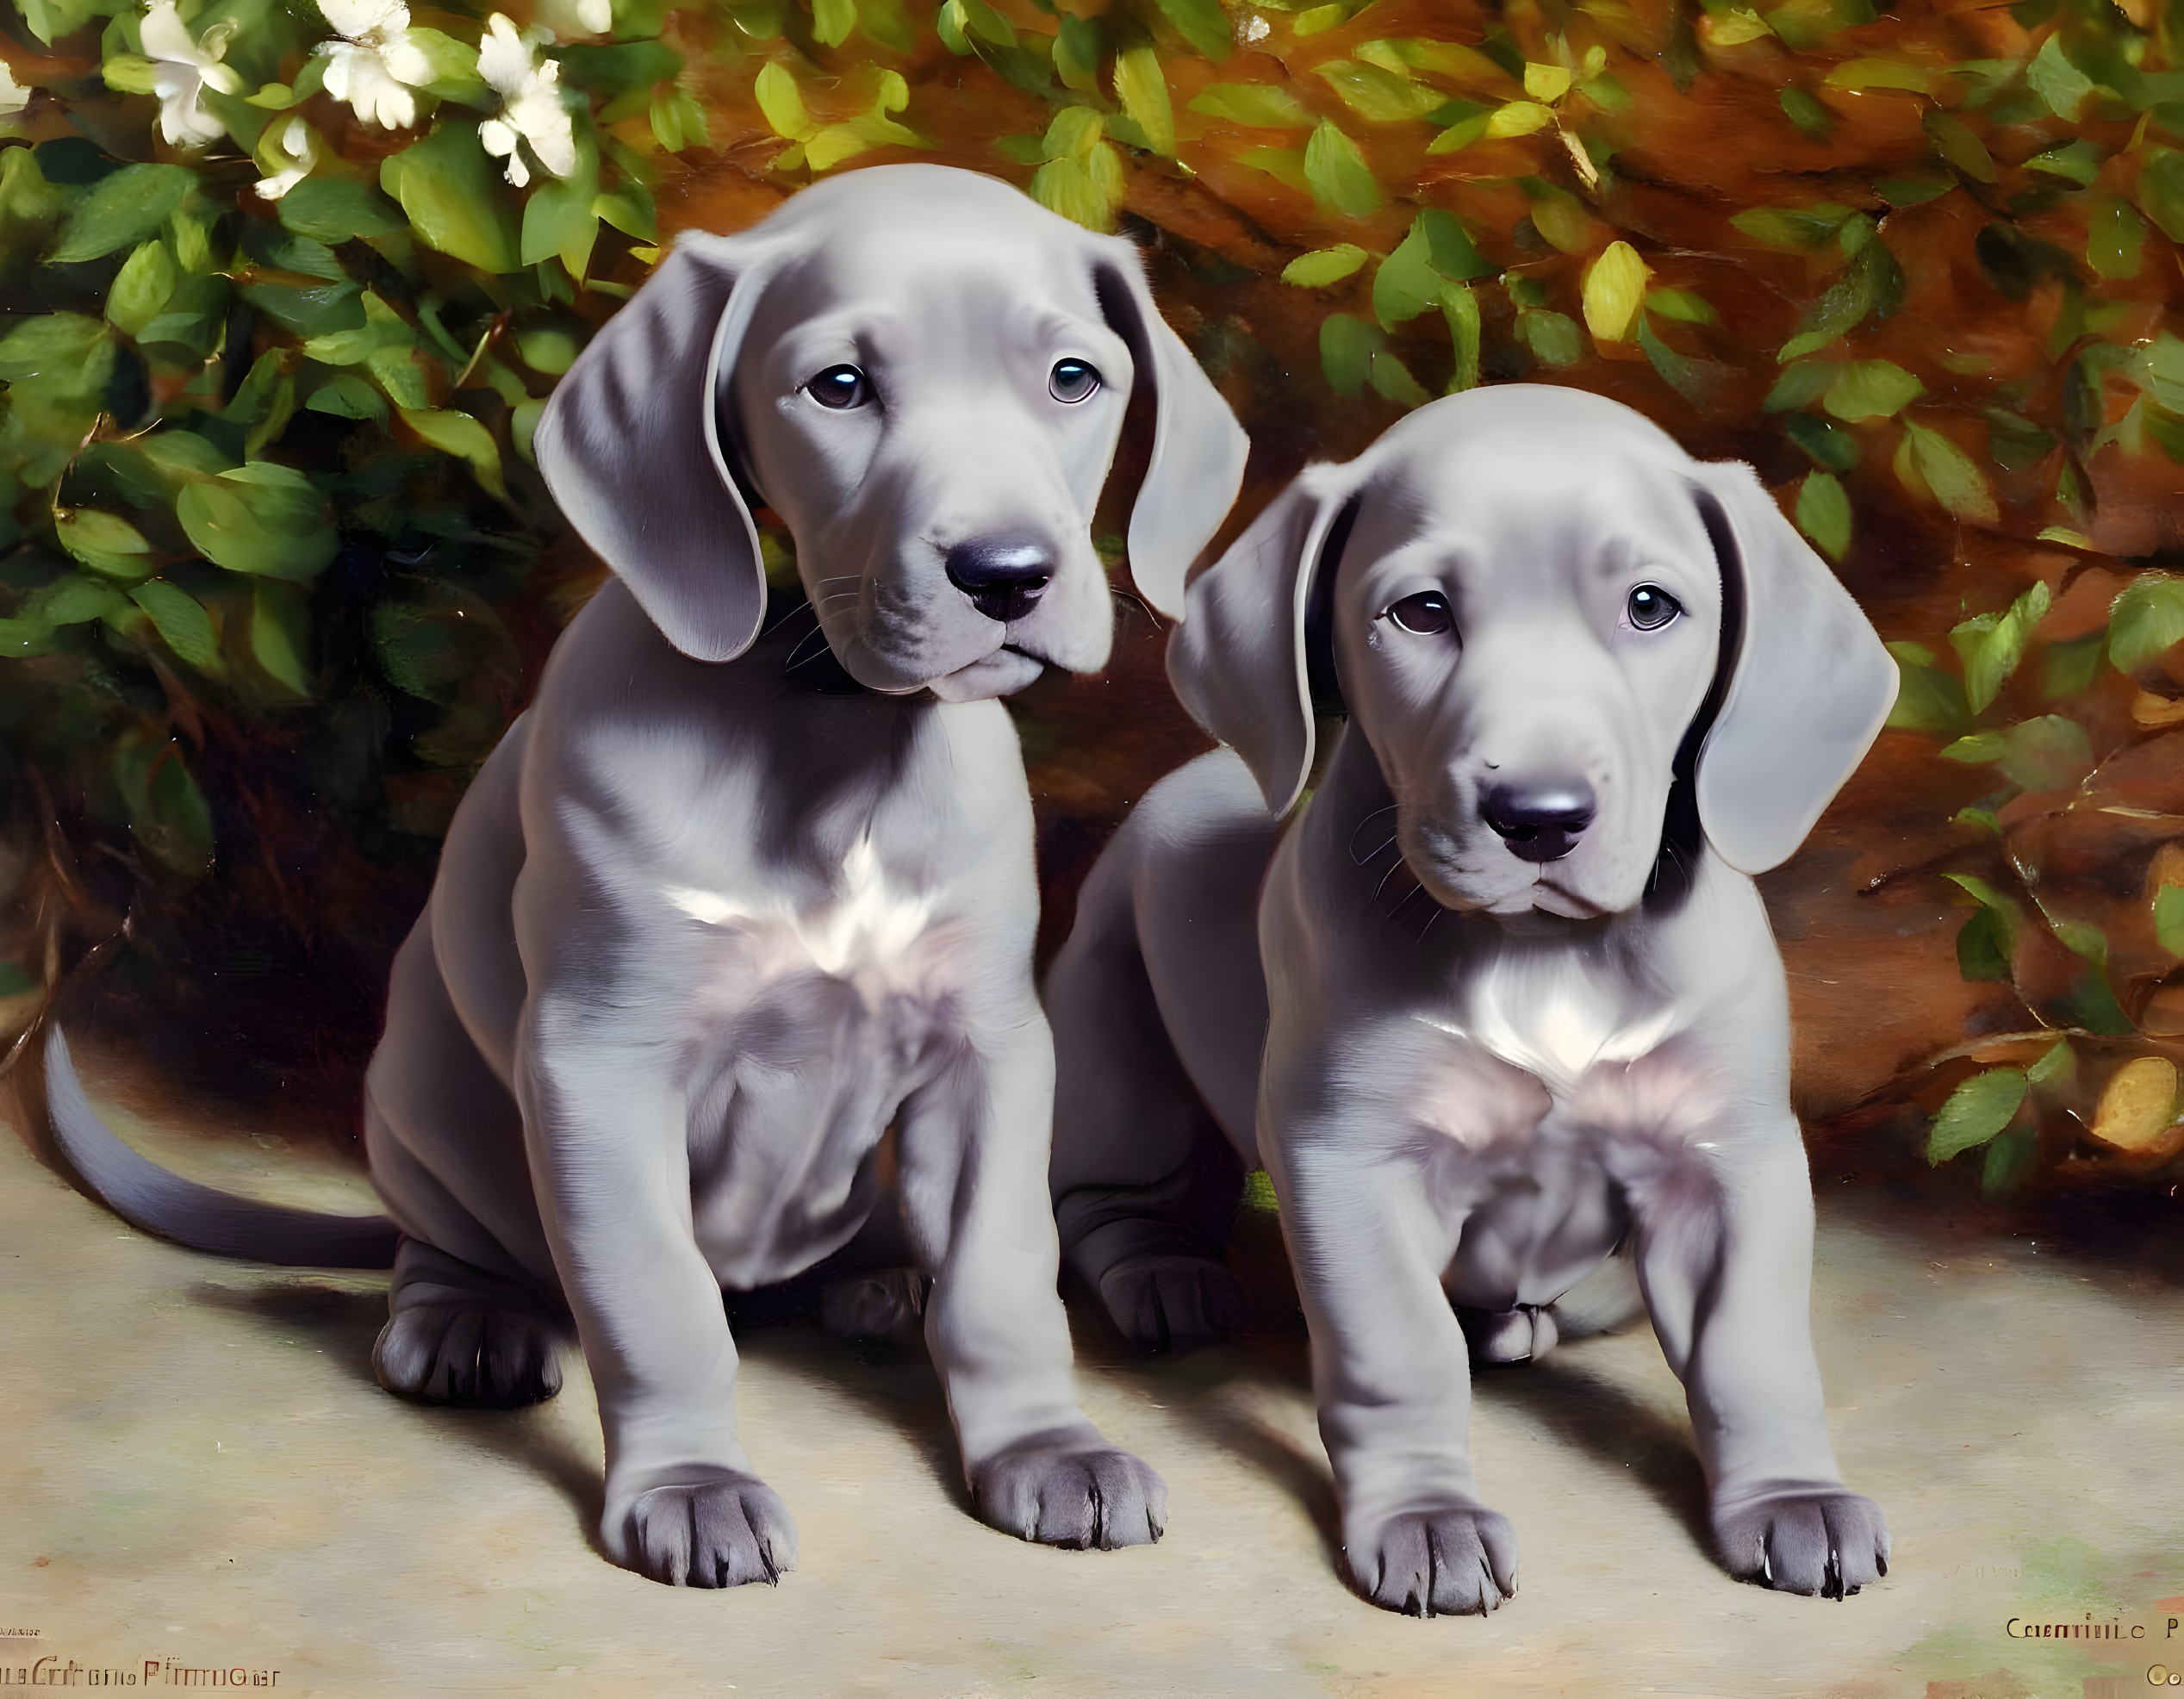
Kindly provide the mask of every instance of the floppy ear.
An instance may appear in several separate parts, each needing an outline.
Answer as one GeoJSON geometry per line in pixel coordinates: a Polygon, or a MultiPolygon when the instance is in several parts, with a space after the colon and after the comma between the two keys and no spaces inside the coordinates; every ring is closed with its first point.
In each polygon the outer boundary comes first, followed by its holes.
{"type": "Polygon", "coordinates": [[[1167,670],[1180,700],[1203,728],[1241,755],[1275,815],[1285,814],[1297,800],[1312,765],[1315,750],[1314,695],[1308,635],[1316,588],[1334,565],[1329,543],[1347,526],[1341,523],[1360,481],[1353,464],[1308,466],[1219,558],[1192,581],[1184,599],[1186,615],[1169,639],[1167,670]]]}
{"type": "Polygon", "coordinates": [[[756,527],[731,475],[719,431],[725,377],[731,370],[758,292],[751,273],[752,244],[731,239],[696,235],[679,242],[652,277],[592,340],[554,391],[533,438],[536,462],[563,513],[632,592],[642,608],[677,650],[696,660],[723,663],[744,652],[757,634],[766,597],[756,527]]]}
{"type": "Polygon", "coordinates": [[[1129,348],[1138,382],[1151,383],[1155,404],[1155,434],[1150,458],[1131,516],[1127,547],[1133,581],[1149,604],[1171,619],[1182,617],[1185,572],[1226,517],[1241,486],[1250,442],[1223,399],[1154,304],[1136,252],[1126,243],[1114,243],[1095,264],[1094,280],[1104,315],[1129,348]]]}
{"type": "Polygon", "coordinates": [[[1863,758],[1893,706],[1898,687],[1898,669],[1870,622],[1822,559],[1793,527],[1751,468],[1739,462],[1699,465],[1698,500],[1723,569],[1726,613],[1741,599],[1741,626],[1728,691],[1699,757],[1696,794],[1701,825],[1716,852],[1741,872],[1757,875],[1789,858],[1863,758]]]}

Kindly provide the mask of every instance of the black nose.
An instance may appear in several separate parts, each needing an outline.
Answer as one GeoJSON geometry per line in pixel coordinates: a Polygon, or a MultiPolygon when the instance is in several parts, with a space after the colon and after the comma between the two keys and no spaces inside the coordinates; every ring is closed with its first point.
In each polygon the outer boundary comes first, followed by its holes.
{"type": "Polygon", "coordinates": [[[967,594],[980,613],[1003,624],[1022,619],[1031,611],[1054,576],[1059,564],[1054,550],[1047,543],[1028,537],[992,536],[969,539],[949,550],[944,566],[949,579],[967,594]]]}
{"type": "Polygon", "coordinates": [[[1528,784],[1498,783],[1487,787],[1482,799],[1482,813],[1488,825],[1505,840],[1511,853],[1531,862],[1548,862],[1567,856],[1596,815],[1596,799],[1590,786],[1579,779],[1528,784]]]}

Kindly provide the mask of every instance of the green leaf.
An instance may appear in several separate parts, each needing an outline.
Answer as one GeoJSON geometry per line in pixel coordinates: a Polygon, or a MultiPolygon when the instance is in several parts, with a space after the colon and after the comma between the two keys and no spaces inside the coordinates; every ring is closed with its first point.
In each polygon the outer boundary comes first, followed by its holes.
{"type": "Polygon", "coordinates": [[[539,373],[557,377],[566,372],[581,350],[579,337],[563,325],[551,324],[522,328],[514,334],[518,352],[526,364],[539,373]]]}
{"type": "Polygon", "coordinates": [[[2042,694],[2049,701],[2077,695],[2091,687],[2098,673],[2107,633],[2096,631],[2077,638],[2050,644],[2043,655],[2042,694]]]}
{"type": "Polygon", "coordinates": [[[329,244],[394,234],[409,228],[401,207],[367,184],[346,178],[314,176],[295,184],[277,203],[281,225],[296,234],[329,244]]]}
{"type": "Polygon", "coordinates": [[[1798,84],[1785,84],[1778,99],[1783,113],[1795,128],[1805,134],[1817,138],[1826,137],[1832,127],[1832,118],[1828,108],[1808,90],[1798,84]]]}
{"type": "Polygon", "coordinates": [[[422,56],[428,76],[419,87],[436,98],[482,108],[493,104],[497,97],[478,72],[478,49],[436,29],[412,25],[405,33],[405,41],[412,53],[422,56]]]}
{"type": "Polygon", "coordinates": [[[813,37],[824,46],[837,47],[846,40],[856,26],[857,12],[855,0],[812,0],[813,37]]]}
{"type": "Polygon", "coordinates": [[[818,127],[808,113],[794,76],[780,61],[768,61],[758,72],[752,92],[762,114],[775,134],[791,140],[804,140],[814,133],[818,127]]]}
{"type": "Polygon", "coordinates": [[[201,876],[206,870],[215,847],[210,816],[203,795],[184,763],[178,744],[170,738],[142,731],[128,734],[115,745],[110,771],[128,813],[132,834],[151,856],[171,870],[186,877],[201,876]]]}
{"type": "Polygon", "coordinates": [[[133,338],[157,318],[174,292],[178,279],[177,271],[165,243],[155,240],[142,243],[124,263],[109,289],[104,310],[108,321],[133,338]]]}
{"type": "Polygon", "coordinates": [[[258,461],[188,482],[177,498],[177,513],[191,543],[208,558],[227,569],[248,575],[299,581],[314,576],[333,561],[339,540],[327,519],[324,495],[302,473],[271,462],[258,461]]]}
{"type": "Polygon", "coordinates": [[[1801,486],[1795,507],[1795,521],[1800,530],[1825,554],[1839,563],[1848,554],[1852,535],[1852,516],[1849,499],[1839,480],[1826,471],[1815,471],[1808,475],[1801,486]]]}
{"type": "Polygon", "coordinates": [[[2006,1067],[1986,1070],[1962,1082],[1945,1102],[1930,1130],[1926,1154],[1929,1163],[1937,1166],[1965,1151],[1985,1144],[2007,1127],[2015,1117],[2027,1095],[2027,1079],[2022,1069],[2006,1067]]]}
{"type": "Polygon", "coordinates": [[[1441,94],[1405,75],[1374,65],[1338,59],[1314,67],[1347,106],[1367,121],[1379,123],[1415,121],[1435,110],[1444,103],[1441,94]]]}
{"type": "Polygon", "coordinates": [[[401,204],[418,237],[432,247],[491,273],[509,273],[523,269],[517,217],[499,168],[480,143],[476,125],[450,118],[440,122],[427,138],[382,161],[380,185],[401,204]]]}
{"type": "Polygon", "coordinates": [[[1365,249],[1353,244],[1346,243],[1303,254],[1285,266],[1280,275],[1281,281],[1301,288],[1323,288],[1345,279],[1358,271],[1370,256],[1365,249]]]}
{"type": "Polygon", "coordinates": [[[1126,115],[1139,124],[1157,153],[1171,156],[1175,152],[1175,128],[1170,96],[1156,52],[1148,45],[1132,47],[1117,53],[1113,75],[1115,90],[1126,115]]]}
{"type": "Polygon", "coordinates": [[[309,627],[304,594],[299,588],[275,581],[261,580],[253,588],[250,624],[250,649],[253,661],[269,678],[298,698],[308,699],[311,693],[307,657],[309,627]]]}
{"type": "Polygon", "coordinates": [[[1646,295],[1645,305],[1648,312],[1675,322],[1710,326],[1719,321],[1719,314],[1711,304],[1692,291],[1662,288],[1649,289],[1646,295]]]}
{"type": "Polygon", "coordinates": [[[12,962],[0,961],[0,999],[10,999],[40,989],[40,981],[20,965],[12,962]]]}
{"type": "Polygon", "coordinates": [[[283,328],[300,337],[311,338],[359,328],[364,324],[361,288],[355,283],[347,282],[298,286],[271,283],[246,283],[240,287],[246,299],[283,328]]]}
{"type": "Polygon", "coordinates": [[[1227,59],[1233,47],[1232,27],[1217,0],[1155,0],[1160,10],[1200,54],[1216,62],[1227,59]]]}
{"type": "Polygon", "coordinates": [[[1080,93],[1093,94],[1098,90],[1098,68],[1104,54],[1101,27],[1092,20],[1064,13],[1057,17],[1058,30],[1052,50],[1055,71],[1065,86],[1080,93]]]}
{"type": "Polygon", "coordinates": [[[1998,173],[1994,162],[1982,140],[1965,121],[1951,113],[1938,111],[1928,113],[1924,121],[1924,130],[1938,154],[1963,175],[1984,184],[1995,182],[1998,173]]]}
{"type": "Polygon", "coordinates": [[[91,388],[94,370],[96,388],[103,391],[113,354],[108,327],[98,320],[76,314],[57,313],[21,319],[0,339],[0,380],[14,385],[40,378],[53,380],[74,390],[91,388]]]}
{"type": "Polygon", "coordinates": [[[1976,732],[1960,738],[1940,751],[1944,758],[1975,764],[1995,763],[2004,776],[2027,791],[2042,792],[2074,788],[2093,767],[2089,739],[2082,726],[2063,716],[2047,715],[2021,722],[2005,731],[1976,732]]]}
{"type": "Polygon", "coordinates": [[[2184,639],[2184,579],[2154,572],[2139,574],[2116,598],[2112,607],[2108,632],[2108,657],[2115,669],[2129,675],[2184,639]]]}
{"type": "Polygon", "coordinates": [[[1188,103],[1189,111],[1252,128],[1311,128],[1318,121],[1289,90],[1267,84],[1216,84],[1207,85],[1188,103]]]}
{"type": "Polygon", "coordinates": [[[2076,1056],[2067,1039],[2059,1039],[2027,1069],[2028,1083],[2036,1092],[2068,1085],[2075,1077],[2076,1071],[2076,1056]]]}
{"type": "Polygon", "coordinates": [[[1330,314],[1321,324],[1320,342],[1322,371],[1330,387],[1341,395],[1356,395],[1366,387],[1373,355],[1386,347],[1386,339],[1378,327],[1349,314],[1330,314]]]}
{"type": "Polygon", "coordinates": [[[1557,312],[1534,308],[1521,311],[1516,315],[1519,335],[1534,357],[1551,367],[1572,365],[1584,358],[1584,346],[1577,324],[1573,319],[1557,312]]]}
{"type": "Polygon", "coordinates": [[[2138,275],[2147,226],[2137,212],[2120,196],[2109,196],[2096,202],[2089,220],[2087,248],[2088,263],[2095,274],[2106,280],[2121,282],[2138,275]]]}
{"type": "Polygon", "coordinates": [[[90,188],[68,219],[59,243],[49,258],[55,263],[71,263],[95,258],[140,242],[152,234],[179,208],[197,181],[194,172],[180,165],[141,164],[125,165],[99,180],[90,188]]]}
{"type": "Polygon", "coordinates": [[[2010,980],[2012,967],[2012,941],[2009,925],[1999,909],[1983,906],[1977,909],[1958,931],[1955,947],[1961,977],[1969,983],[2007,983],[2010,980]]]}
{"type": "Polygon", "coordinates": [[[1119,152],[1101,137],[1104,127],[1098,115],[1082,108],[1067,108],[1050,125],[1045,145],[1049,157],[1035,173],[1030,188],[1032,197],[1051,210],[1097,232],[1111,231],[1125,190],[1125,172],[1119,152]],[[1090,122],[1080,128],[1073,121],[1080,116],[1090,122]]]}
{"type": "Polygon", "coordinates": [[[580,129],[576,137],[576,161],[570,173],[564,178],[549,178],[537,184],[524,205],[520,227],[520,256],[525,265],[532,265],[557,256],[573,278],[582,279],[588,271],[600,219],[594,207],[600,187],[599,152],[592,137],[580,129]]]}
{"type": "Polygon", "coordinates": [[[1880,180],[1875,186],[1876,193],[1891,208],[1901,208],[1926,203],[1947,193],[1955,185],[1946,178],[1913,177],[1894,177],[1880,180]]]}
{"type": "Polygon", "coordinates": [[[1445,393],[1453,394],[1476,387],[1478,383],[1482,333],[1481,312],[1474,291],[1465,283],[1451,282],[1444,285],[1440,294],[1441,308],[1451,334],[1454,361],[1445,393]]]}
{"type": "Polygon", "coordinates": [[[1950,639],[1962,663],[1966,698],[1972,713],[1982,713],[1991,704],[2020,662],[2032,631],[2049,611],[2052,597],[2045,582],[2036,582],[2003,611],[1983,613],[1964,620],[1951,630],[1950,639]]]}
{"type": "Polygon", "coordinates": [[[82,507],[60,511],[55,520],[55,532],[65,551],[83,565],[106,576],[124,580],[139,579],[157,569],[149,544],[134,526],[119,516],[96,509],[82,507]]]}
{"type": "Polygon", "coordinates": [[[2092,81],[2064,55],[2060,33],[2050,34],[2025,68],[2025,83],[2058,118],[2075,122],[2081,103],[2094,86],[2092,81]]]}
{"type": "Polygon", "coordinates": [[[1861,456],[1857,444],[1851,433],[1824,419],[1808,413],[1798,412],[1787,414],[1783,420],[1785,432],[1822,470],[1838,473],[1847,471],[1857,464],[1861,456]]]}
{"type": "Polygon", "coordinates": [[[2140,171],[2134,192],[2137,205],[2146,216],[2173,241],[2184,243],[2184,152],[2165,147],[2150,146],[2142,150],[2140,171]]]}
{"type": "Polygon", "coordinates": [[[1899,668],[1899,690],[1887,724],[1891,728],[1951,735],[1962,728],[1971,718],[1963,686],[1956,677],[1933,666],[1933,654],[1916,644],[1899,641],[1888,645],[1899,668]]]}
{"type": "Polygon", "coordinates": [[[428,443],[469,463],[479,483],[500,501],[508,500],[498,447],[490,432],[477,420],[466,414],[452,410],[416,410],[401,409],[401,421],[428,443]]]}
{"type": "Polygon", "coordinates": [[[1920,66],[1882,57],[1865,57],[1835,65],[1824,79],[1828,86],[1853,92],[1881,90],[1926,94],[1930,81],[1928,73],[1920,66]]]}
{"type": "Polygon", "coordinates": [[[1372,304],[1375,315],[1383,327],[1391,328],[1438,305],[1443,280],[1431,262],[1430,244],[1420,216],[1395,250],[1378,265],[1372,284],[1372,304]]]}
{"type": "Polygon", "coordinates": [[[306,409],[342,418],[384,421],[389,406],[379,392],[363,378],[346,372],[330,375],[312,391],[303,403],[306,409]]]}
{"type": "Polygon", "coordinates": [[[1981,1189],[1982,1196],[1989,1199],[2003,1197],[2020,1186],[2036,1166],[2038,1151],[2038,1136],[2035,1127],[2020,1124],[2007,1130],[1988,1144],[1982,1167],[1981,1189]]]}
{"type": "Polygon", "coordinates": [[[1798,251],[1809,251],[1832,239],[1852,209],[1835,203],[1824,202],[1803,208],[1756,208],[1734,215],[1730,221],[1738,231],[1767,246],[1798,251]]]}
{"type": "Polygon", "coordinates": [[[1994,496],[1983,474],[1968,454],[1939,432],[1913,420],[1907,420],[1896,464],[1900,478],[1914,488],[1922,485],[1955,517],[1970,522],[1994,524],[1999,516],[1994,496]],[[1904,476],[1907,465],[1913,476],[1904,476]]]}
{"type": "Polygon", "coordinates": [[[1353,141],[1330,121],[1322,121],[1316,128],[1304,149],[1304,177],[1316,202],[1326,211],[1355,218],[1367,217],[1384,205],[1385,196],[1353,141]]]}
{"type": "Polygon", "coordinates": [[[2082,137],[2038,152],[2025,161],[2025,169],[2061,177],[2083,187],[2091,185],[2106,155],[2101,149],[2082,137]]]}
{"type": "Polygon", "coordinates": [[[1923,383],[1902,368],[1888,360],[1849,361],[1836,368],[1822,398],[1822,405],[1831,415],[1848,422],[1891,417],[1925,391],[1923,383]]]}
{"type": "Polygon", "coordinates": [[[1983,415],[1988,426],[1988,453],[1994,463],[2005,471],[2021,471],[2036,464],[2055,449],[2057,441],[2052,434],[2032,421],[2000,408],[1988,408],[1983,415]]]}
{"type": "Polygon", "coordinates": [[[2175,956],[2184,957],[2184,886],[2167,885],[2157,890],[2153,903],[2154,924],[2156,938],[2162,948],[2175,956]]]}
{"type": "Polygon", "coordinates": [[[217,638],[206,609],[185,591],[162,579],[152,579],[129,590],[130,599],[144,610],[167,645],[178,657],[202,674],[216,675],[222,669],[217,638]]]}
{"type": "Polygon", "coordinates": [[[1640,348],[1657,373],[1683,398],[1696,405],[1706,405],[1714,387],[1708,366],[1670,347],[1652,330],[1649,315],[1641,315],[1638,338],[1640,348]]]}
{"type": "Polygon", "coordinates": [[[1804,407],[1820,399],[1834,379],[1839,368],[1828,364],[1809,360],[1789,364],[1779,376],[1763,402],[1763,410],[1771,413],[1804,407]]]}
{"type": "Polygon", "coordinates": [[[1891,253],[1878,240],[1870,240],[1858,249],[1845,273],[1820,296],[1800,320],[1794,334],[1778,352],[1777,361],[1785,364],[1820,351],[1849,333],[1876,311],[1892,311],[1901,295],[1901,273],[1891,253]]]}

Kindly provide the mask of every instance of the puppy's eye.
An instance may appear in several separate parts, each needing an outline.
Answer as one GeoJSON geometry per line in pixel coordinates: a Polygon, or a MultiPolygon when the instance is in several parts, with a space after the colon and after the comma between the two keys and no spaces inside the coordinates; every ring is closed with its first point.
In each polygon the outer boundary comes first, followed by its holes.
{"type": "Polygon", "coordinates": [[[1632,590],[1627,601],[1626,611],[1632,626],[1641,631],[1652,631],[1664,626],[1683,612],[1681,604],[1664,589],[1652,584],[1643,584],[1632,590]]]}
{"type": "Polygon", "coordinates": [[[1453,631],[1453,613],[1445,596],[1436,592],[1423,592],[1403,599],[1387,609],[1387,617],[1401,629],[1416,635],[1441,635],[1453,631]]]}
{"type": "Polygon", "coordinates": [[[1066,358],[1056,363],[1050,372],[1049,390],[1055,400],[1067,403],[1076,403],[1087,399],[1102,386],[1102,379],[1097,370],[1085,361],[1066,358]]]}
{"type": "Polygon", "coordinates": [[[806,383],[806,389],[821,405],[833,410],[845,410],[862,406],[871,399],[871,388],[865,372],[853,364],[843,364],[824,370],[806,383]]]}

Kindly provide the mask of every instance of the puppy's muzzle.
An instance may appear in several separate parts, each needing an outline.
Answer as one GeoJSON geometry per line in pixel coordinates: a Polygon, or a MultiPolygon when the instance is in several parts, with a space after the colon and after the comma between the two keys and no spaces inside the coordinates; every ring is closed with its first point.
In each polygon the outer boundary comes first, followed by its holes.
{"type": "Polygon", "coordinates": [[[1061,565],[1055,550],[1045,541],[1025,536],[992,536],[969,539],[949,549],[943,562],[947,576],[985,617],[1005,625],[1026,618],[1049,585],[1061,565]]]}
{"type": "Polygon", "coordinates": [[[1481,799],[1481,814],[1490,827],[1503,838],[1510,853],[1522,860],[1543,864],[1568,856],[1596,814],[1596,800],[1590,785],[1580,779],[1560,779],[1527,783],[1504,782],[1487,787],[1481,799]]]}

